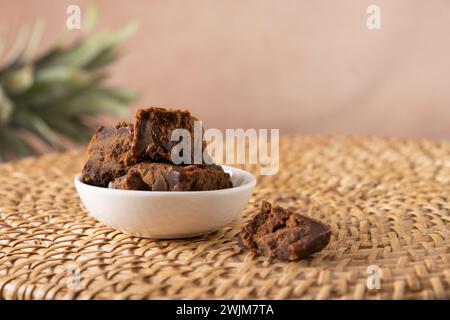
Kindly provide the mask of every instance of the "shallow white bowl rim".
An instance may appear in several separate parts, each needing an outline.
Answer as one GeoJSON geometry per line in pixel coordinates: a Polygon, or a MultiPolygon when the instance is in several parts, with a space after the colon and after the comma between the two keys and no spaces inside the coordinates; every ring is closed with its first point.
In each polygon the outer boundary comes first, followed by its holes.
{"type": "Polygon", "coordinates": [[[74,179],[74,183],[81,185],[85,188],[90,189],[97,192],[120,193],[126,192],[130,195],[147,195],[170,196],[174,197],[185,196],[200,195],[204,194],[219,193],[225,194],[239,191],[239,190],[248,188],[256,186],[256,177],[248,171],[229,166],[220,166],[227,172],[238,175],[243,177],[243,183],[237,186],[230,188],[216,190],[198,191],[154,191],[132,190],[126,190],[114,189],[103,187],[94,186],[86,184],[81,181],[81,174],[76,175],[74,179]]]}

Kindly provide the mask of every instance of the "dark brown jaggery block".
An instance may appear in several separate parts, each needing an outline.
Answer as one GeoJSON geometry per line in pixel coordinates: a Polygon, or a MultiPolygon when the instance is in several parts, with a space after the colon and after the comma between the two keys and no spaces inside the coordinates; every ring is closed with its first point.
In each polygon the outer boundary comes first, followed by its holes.
{"type": "Polygon", "coordinates": [[[311,254],[319,251],[326,247],[330,239],[331,231],[328,226],[316,220],[297,213],[290,209],[285,209],[278,206],[272,207],[271,203],[263,200],[261,210],[250,223],[246,225],[239,235],[239,241],[242,247],[263,255],[292,261],[306,258],[311,254]]]}
{"type": "Polygon", "coordinates": [[[133,134],[133,125],[123,122],[111,127],[106,127],[102,126],[97,129],[90,142],[88,148],[88,159],[83,169],[81,178],[83,182],[94,186],[107,187],[109,182],[126,173],[129,166],[125,162],[125,158],[130,150],[130,145],[133,134]]]}
{"type": "Polygon", "coordinates": [[[115,179],[109,186],[110,188],[126,190],[168,191],[196,191],[213,190],[231,188],[232,184],[229,174],[223,171],[222,167],[215,165],[191,165],[181,166],[165,163],[150,163],[146,162],[137,164],[129,169],[126,175],[115,179]]]}
{"type": "MultiPolygon", "coordinates": [[[[191,139],[191,149],[190,162],[184,164],[194,164],[194,157],[195,145],[198,143],[202,152],[206,146],[202,140],[203,132],[201,129],[200,136],[194,136],[194,122],[199,120],[192,116],[189,111],[181,110],[174,110],[156,107],[141,109],[137,111],[135,118],[134,132],[130,152],[127,158],[129,163],[134,163],[146,161],[155,162],[172,162],[171,155],[173,147],[179,143],[179,141],[171,141],[172,132],[176,129],[185,129],[190,133],[191,139]]],[[[200,155],[199,163],[204,163],[200,155]]]]}
{"type": "Polygon", "coordinates": [[[108,188],[114,189],[127,190],[134,190],[149,191],[150,189],[148,185],[143,181],[141,176],[139,172],[134,170],[130,170],[126,174],[122,176],[117,178],[109,183],[108,188]]]}

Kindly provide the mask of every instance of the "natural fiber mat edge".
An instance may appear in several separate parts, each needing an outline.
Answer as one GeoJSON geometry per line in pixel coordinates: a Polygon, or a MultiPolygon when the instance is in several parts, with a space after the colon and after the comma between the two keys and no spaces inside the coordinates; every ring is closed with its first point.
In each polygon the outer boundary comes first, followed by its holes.
{"type": "MultiPolygon", "coordinates": [[[[85,156],[83,151],[47,155],[39,158],[30,158],[0,166],[0,298],[7,299],[256,299],[450,299],[450,142],[363,137],[290,136],[281,138],[279,172],[273,176],[260,176],[252,199],[238,219],[215,233],[189,240],[152,240],[129,236],[105,226],[89,216],[80,201],[72,183],[73,176],[80,171],[85,156]],[[242,227],[257,211],[263,198],[288,208],[293,207],[330,225],[333,231],[330,243],[324,250],[303,261],[287,262],[255,256],[240,249],[235,237],[242,227]],[[381,289],[367,289],[367,267],[371,265],[380,267],[381,289]]],[[[243,166],[257,174],[258,167],[243,166]]]]}

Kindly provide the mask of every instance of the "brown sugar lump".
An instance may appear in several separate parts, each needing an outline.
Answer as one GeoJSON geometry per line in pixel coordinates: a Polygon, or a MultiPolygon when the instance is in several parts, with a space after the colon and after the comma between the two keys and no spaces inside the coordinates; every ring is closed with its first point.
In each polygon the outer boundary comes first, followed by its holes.
{"type": "Polygon", "coordinates": [[[273,207],[271,203],[264,200],[260,211],[250,223],[245,226],[239,235],[239,241],[242,247],[263,255],[291,261],[306,258],[311,254],[319,251],[326,247],[330,239],[331,231],[328,226],[316,220],[297,213],[290,209],[285,209],[279,206],[273,207]]]}
{"type": "Polygon", "coordinates": [[[186,165],[180,166],[167,163],[150,163],[146,162],[137,164],[128,170],[127,174],[121,177],[116,178],[108,187],[115,189],[130,190],[165,191],[198,191],[213,190],[229,188],[233,186],[229,175],[219,165],[186,165]]]}
{"type": "Polygon", "coordinates": [[[135,118],[134,132],[130,152],[127,159],[132,163],[147,161],[154,162],[172,162],[171,156],[172,148],[181,141],[171,141],[172,132],[176,129],[185,129],[190,134],[191,142],[191,151],[189,163],[183,164],[194,164],[195,159],[199,163],[204,163],[202,159],[202,152],[205,148],[205,144],[202,140],[203,131],[200,126],[200,134],[194,135],[194,123],[199,120],[192,116],[189,111],[181,110],[174,110],[156,107],[141,109],[137,111],[135,118]],[[194,158],[195,144],[200,145],[199,159],[194,158]]]}
{"type": "Polygon", "coordinates": [[[107,187],[109,182],[118,177],[125,174],[129,168],[125,163],[125,158],[130,150],[130,145],[133,134],[133,125],[123,122],[111,127],[106,127],[102,126],[97,129],[90,142],[88,148],[88,159],[83,168],[81,179],[84,183],[101,187],[107,187]]]}

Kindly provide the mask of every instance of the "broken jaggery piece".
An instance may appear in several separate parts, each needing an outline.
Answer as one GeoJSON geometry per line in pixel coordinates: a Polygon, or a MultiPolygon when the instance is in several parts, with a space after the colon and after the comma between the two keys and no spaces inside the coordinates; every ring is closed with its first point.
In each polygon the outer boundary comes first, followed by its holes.
{"type": "MultiPolygon", "coordinates": [[[[178,141],[171,141],[172,132],[176,129],[185,129],[191,134],[191,151],[190,164],[194,164],[194,147],[196,143],[200,145],[201,151],[205,149],[205,144],[202,140],[203,132],[202,130],[199,137],[194,136],[194,122],[199,120],[192,116],[189,111],[181,110],[174,110],[156,107],[141,109],[137,111],[135,118],[134,132],[130,152],[127,158],[129,163],[133,163],[145,161],[158,162],[172,162],[171,159],[172,148],[180,142],[178,141]]],[[[203,163],[203,159],[199,159],[199,163],[203,163]]]]}
{"type": "Polygon", "coordinates": [[[239,235],[239,241],[242,247],[263,255],[292,261],[305,258],[311,254],[319,251],[326,247],[330,239],[331,231],[328,226],[316,220],[297,213],[293,210],[289,209],[285,209],[279,206],[272,207],[271,202],[263,201],[260,212],[256,215],[252,221],[245,226],[239,235]]]}
{"type": "Polygon", "coordinates": [[[222,167],[215,165],[193,165],[181,166],[165,163],[150,163],[146,162],[137,164],[128,170],[127,174],[121,177],[116,178],[108,187],[115,189],[130,190],[165,191],[198,191],[213,190],[229,188],[233,187],[229,174],[223,171],[222,167]]]}
{"type": "Polygon", "coordinates": [[[101,187],[107,187],[109,182],[122,175],[127,172],[128,167],[125,163],[125,158],[130,149],[130,145],[133,132],[133,125],[123,122],[121,122],[112,127],[107,127],[101,126],[96,130],[88,146],[88,159],[83,169],[81,178],[84,183],[101,187]]]}

